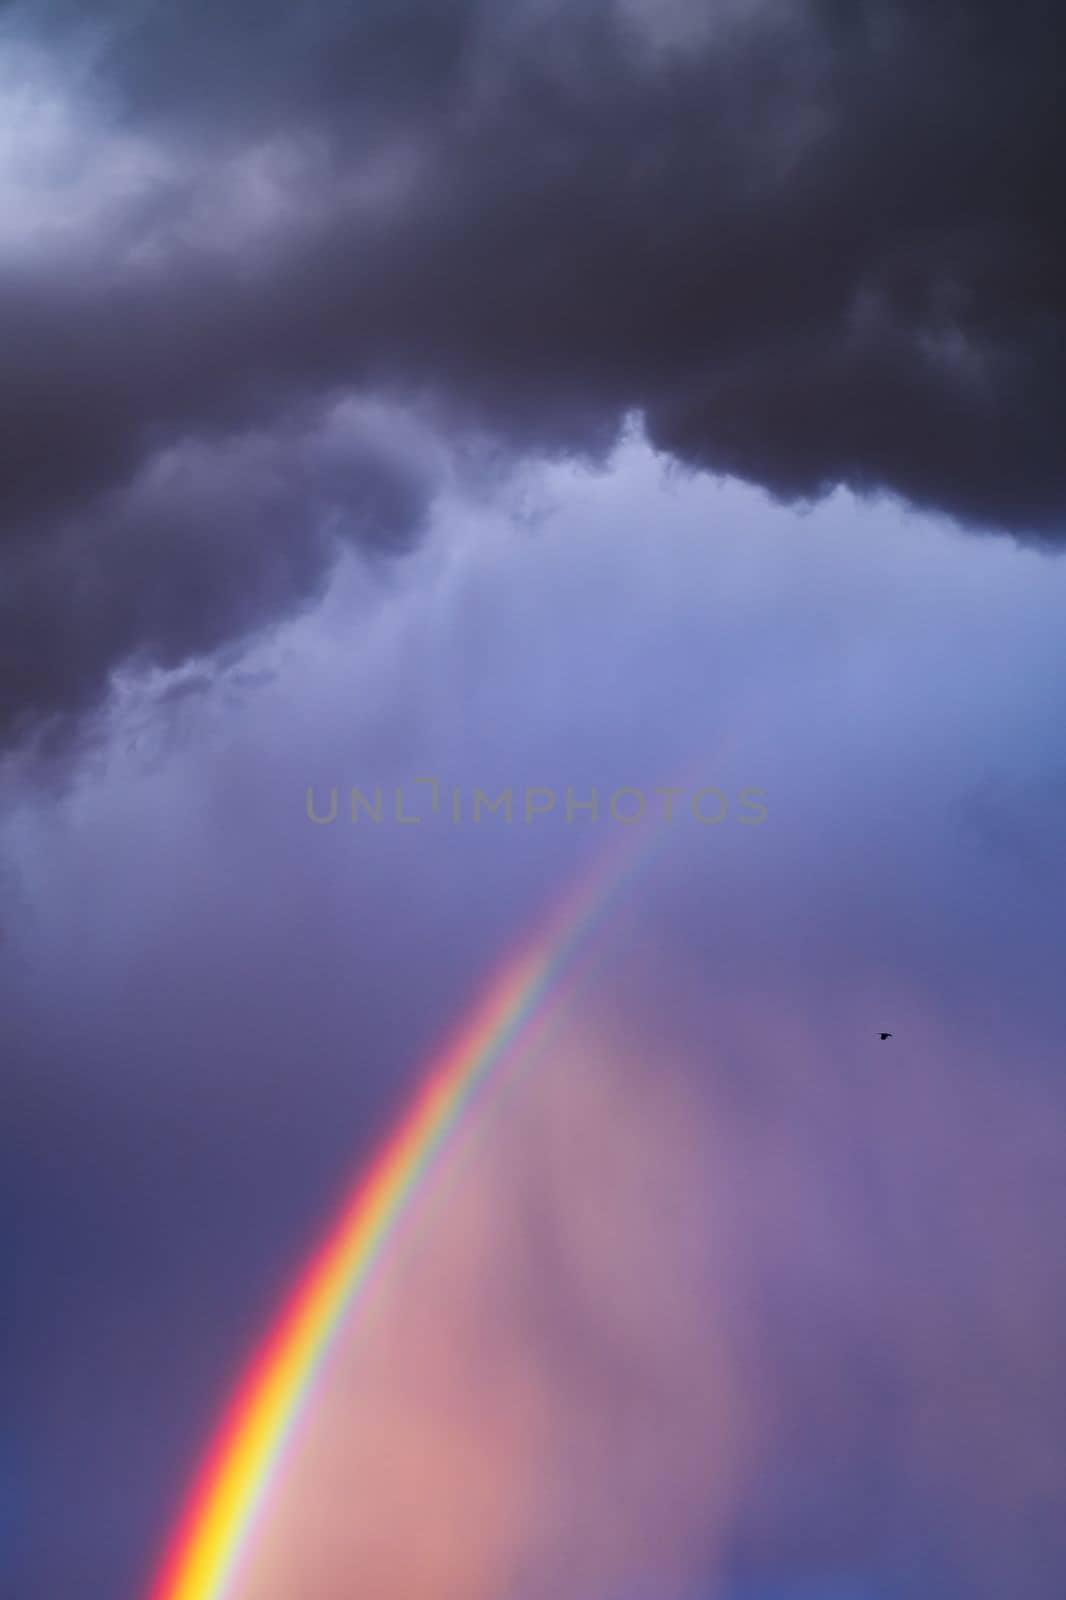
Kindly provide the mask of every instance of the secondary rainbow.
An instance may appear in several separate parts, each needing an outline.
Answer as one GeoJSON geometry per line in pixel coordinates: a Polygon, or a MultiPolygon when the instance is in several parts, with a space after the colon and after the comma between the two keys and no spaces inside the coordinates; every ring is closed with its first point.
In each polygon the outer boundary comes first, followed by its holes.
{"type": "Polygon", "coordinates": [[[227,1600],[263,1505],[340,1327],[367,1291],[387,1244],[395,1238],[400,1223],[453,1143],[455,1133],[504,1062],[514,1060],[544,1017],[546,997],[559,992],[559,982],[602,918],[637,857],[636,840],[647,833],[644,826],[627,829],[522,951],[504,966],[467,1022],[430,1064],[414,1103],[367,1173],[362,1175],[329,1233],[304,1272],[275,1327],[236,1392],[206,1458],[151,1593],[151,1600],[227,1600]]]}

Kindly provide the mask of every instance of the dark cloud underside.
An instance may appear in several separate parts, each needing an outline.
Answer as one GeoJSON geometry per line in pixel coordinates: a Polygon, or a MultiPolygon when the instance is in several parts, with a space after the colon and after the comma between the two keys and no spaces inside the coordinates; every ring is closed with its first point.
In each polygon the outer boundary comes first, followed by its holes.
{"type": "MultiPolygon", "coordinates": [[[[9,30],[44,47],[49,70],[74,76],[90,140],[107,134],[161,153],[167,170],[57,248],[4,257],[0,278],[2,547],[6,615],[0,731],[97,699],[112,668],[136,653],[173,662],[241,636],[311,593],[330,567],[323,506],[339,502],[293,459],[290,440],[340,396],[355,392],[429,404],[440,426],[488,428],[512,451],[602,449],[627,411],[642,411],[653,442],[688,463],[749,478],[782,498],[814,498],[836,484],[890,492],[965,521],[1057,541],[1066,507],[1066,254],[1058,186],[1066,145],[1058,97],[1064,21],[1051,2],[691,5],[513,3],[187,5],[9,7],[9,30]],[[182,442],[200,452],[188,486],[164,503],[143,492],[157,460],[182,442]],[[252,436],[273,443],[274,473],[252,491],[222,445],[252,436]],[[272,198],[253,223],[239,216],[258,159],[272,198]],[[57,638],[69,630],[72,648],[59,668],[57,638]]],[[[404,544],[419,528],[430,491],[423,475],[378,444],[351,459],[343,534],[376,545],[404,544]]]]}

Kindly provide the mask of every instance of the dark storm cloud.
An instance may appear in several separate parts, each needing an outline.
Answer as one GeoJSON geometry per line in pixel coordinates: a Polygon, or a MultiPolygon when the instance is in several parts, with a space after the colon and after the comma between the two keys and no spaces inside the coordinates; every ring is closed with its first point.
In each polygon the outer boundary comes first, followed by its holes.
{"type": "MultiPolygon", "coordinates": [[[[244,527],[237,559],[220,536],[217,576],[194,529],[186,542],[177,503],[157,559],[151,529],[136,536],[140,560],[124,565],[109,546],[148,463],[177,440],[216,440],[289,422],[290,413],[348,390],[417,397],[452,427],[489,428],[512,450],[600,450],[629,409],[644,411],[652,441],[690,463],[750,478],[786,499],[815,497],[836,483],[892,493],[967,521],[1055,539],[1066,507],[1062,397],[1066,390],[1066,274],[1057,184],[1066,138],[1057,103],[1062,18],[1052,4],[775,4],[689,8],[632,0],[547,4],[207,5],[13,8],[12,36],[32,39],[83,110],[88,142],[108,135],[160,153],[167,169],[125,196],[107,226],[87,226],[63,247],[5,258],[0,285],[4,386],[0,480],[7,548],[37,652],[15,637],[3,724],[95,698],[110,669],[137,650],[169,659],[198,653],[285,610],[328,565],[316,549],[320,510],[294,473],[276,516],[230,507],[244,527]],[[86,606],[69,576],[68,544],[121,598],[86,606]],[[68,668],[41,660],[57,615],[69,617],[76,645],[68,668]],[[271,202],[252,222],[244,216],[256,160],[271,202]],[[173,591],[165,624],[147,595],[161,583],[173,591]]],[[[359,536],[389,542],[413,528],[409,490],[397,486],[359,536]]]]}
{"type": "Polygon", "coordinates": [[[423,520],[428,493],[427,472],[404,458],[344,409],[313,427],[244,435],[209,444],[187,439],[152,457],[122,486],[103,494],[87,514],[71,510],[48,519],[34,542],[15,543],[5,555],[6,584],[0,595],[0,731],[30,731],[37,713],[63,713],[48,726],[63,744],[72,713],[88,710],[102,698],[115,665],[140,660],[171,668],[252,632],[260,623],[318,597],[342,540],[353,540],[372,550],[398,548],[423,520]]]}

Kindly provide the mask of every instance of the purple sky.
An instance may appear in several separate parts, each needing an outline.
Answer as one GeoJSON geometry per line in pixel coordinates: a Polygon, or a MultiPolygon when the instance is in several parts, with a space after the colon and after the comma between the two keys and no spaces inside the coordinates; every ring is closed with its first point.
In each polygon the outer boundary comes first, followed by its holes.
{"type": "MultiPolygon", "coordinates": [[[[0,20],[0,1026],[8,1270],[1,1323],[0,1592],[13,1600],[138,1600],[233,1378],[447,1030],[520,940],[624,825],[580,815],[568,822],[564,796],[671,784],[725,791],[721,824],[701,826],[685,800],[644,869],[524,1111],[500,1110],[455,1209],[429,1215],[422,1276],[396,1286],[397,1365],[373,1379],[383,1439],[413,1427],[414,1382],[442,1403],[419,1499],[398,1442],[394,1501],[374,1514],[457,1528],[456,1592],[468,1600],[1061,1600],[1066,1582],[1066,1281],[1061,1268],[1066,1092],[1062,229],[1047,188],[1063,142],[1052,112],[1053,22],[1038,1],[945,8],[594,1],[325,6],[8,6],[0,20]],[[542,1450],[493,1518],[455,1462],[514,1463],[509,1404],[520,1391],[542,1450]],[[352,787],[424,801],[426,776],[461,792],[465,815],[407,827],[346,817],[352,787]],[[552,815],[468,821],[473,791],[549,787],[560,797],[552,815]],[[487,1373],[534,1374],[497,1418],[487,1373]],[[340,819],[316,828],[305,799],[340,789],[340,819]],[[765,820],[749,825],[736,802],[746,788],[762,792],[765,820]]],[[[330,1546],[317,1593],[297,1593],[301,1493],[359,1505],[357,1380],[301,1490],[278,1506],[274,1581],[238,1600],[333,1600],[358,1592],[369,1567],[358,1543],[330,1546]]],[[[423,1600],[402,1564],[404,1537],[373,1566],[382,1600],[423,1600]]]]}

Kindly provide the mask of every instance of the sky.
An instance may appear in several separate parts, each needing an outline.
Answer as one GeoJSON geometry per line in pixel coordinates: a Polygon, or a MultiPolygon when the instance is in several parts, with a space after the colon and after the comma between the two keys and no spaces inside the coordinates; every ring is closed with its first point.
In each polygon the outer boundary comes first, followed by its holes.
{"type": "Polygon", "coordinates": [[[1057,8],[1045,3],[607,0],[365,0],[359,5],[10,2],[0,6],[0,1159],[4,1185],[0,1594],[13,1600],[142,1600],[225,1401],[350,1187],[409,1105],[434,1050],[486,991],[501,962],[631,826],[616,813],[643,797],[653,821],[580,979],[521,1079],[492,1103],[448,1185],[422,1201],[409,1250],[389,1254],[373,1316],[349,1318],[229,1600],[985,1600],[1060,1600],[1066,1580],[1063,982],[1066,905],[1064,300],[1057,8]],[[474,796],[512,789],[515,812],[473,816],[474,796]],[[351,790],[384,807],[351,819],[351,790]]]}

